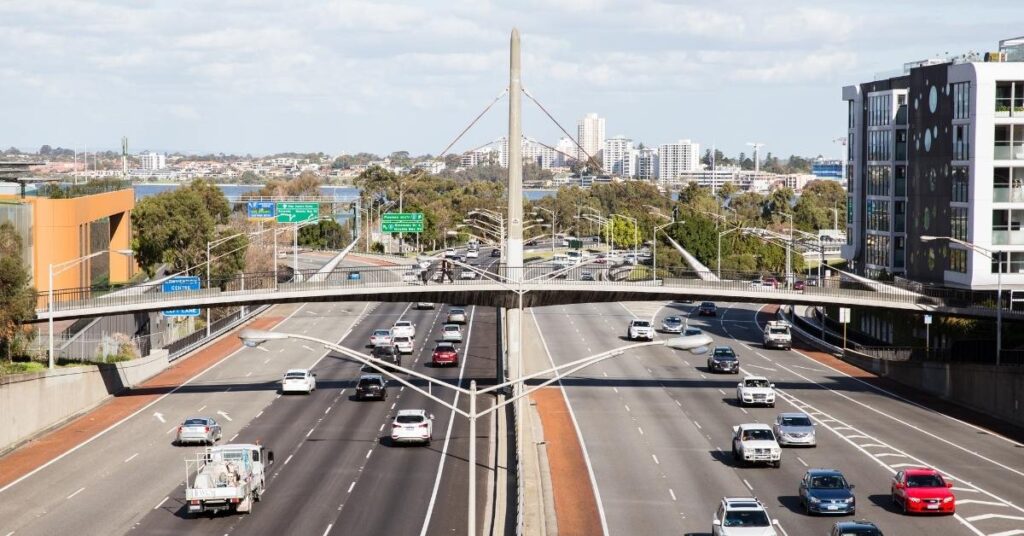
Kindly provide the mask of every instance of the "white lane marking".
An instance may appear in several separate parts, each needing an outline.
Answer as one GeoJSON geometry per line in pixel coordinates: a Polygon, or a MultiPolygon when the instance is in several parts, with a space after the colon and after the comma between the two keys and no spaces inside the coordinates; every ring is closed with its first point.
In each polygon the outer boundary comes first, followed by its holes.
{"type": "Polygon", "coordinates": [[[328,525],[324,532],[322,536],[327,536],[327,535],[331,530],[333,526],[333,524],[328,524],[328,525]]]}
{"type": "Polygon", "coordinates": [[[69,500],[86,489],[85,487],[82,487],[65,498],[69,500]]]}
{"type": "Polygon", "coordinates": [[[208,405],[204,405],[199,408],[198,407],[197,413],[202,412],[207,406],[208,405]]]}
{"type": "Polygon", "coordinates": [[[385,425],[385,423],[382,423],[378,431],[381,432],[383,429],[385,425]]]}
{"type": "Polygon", "coordinates": [[[613,387],[613,391],[616,393],[618,393],[618,389],[615,387],[613,387]]]}
{"type": "Polygon", "coordinates": [[[670,488],[669,491],[671,497],[673,501],[677,501],[677,497],[676,496],[673,489],[670,488]]]}
{"type": "Polygon", "coordinates": [[[330,406],[328,407],[327,407],[324,413],[327,414],[328,414],[333,407],[334,406],[330,406]]]}
{"type": "Polygon", "coordinates": [[[139,453],[135,453],[129,457],[125,459],[123,463],[126,463],[130,461],[139,455],[139,453]]]}
{"type": "Polygon", "coordinates": [[[702,428],[698,421],[693,421],[695,426],[699,429],[703,429],[702,428]]]}
{"type": "Polygon", "coordinates": [[[302,344],[301,347],[309,351],[314,351],[313,348],[312,348],[307,345],[302,344]]]}
{"type": "Polygon", "coordinates": [[[782,530],[783,536],[788,536],[788,534],[783,527],[782,527],[777,518],[773,520],[774,525],[778,527],[781,532],[782,530]]]}
{"type": "Polygon", "coordinates": [[[749,413],[745,408],[741,407],[740,406],[741,411],[746,414],[750,414],[749,413]]]}
{"type": "Polygon", "coordinates": [[[978,493],[978,490],[969,488],[955,487],[950,488],[955,491],[962,492],[967,492],[978,493]]]}
{"type": "Polygon", "coordinates": [[[287,465],[290,461],[293,458],[294,454],[290,454],[286,459],[283,464],[283,465],[287,465]]]}
{"type": "Polygon", "coordinates": [[[644,431],[643,431],[642,427],[638,426],[637,428],[640,434],[640,435],[644,435],[644,431]]]}
{"type": "Polygon", "coordinates": [[[726,395],[726,392],[723,390],[722,389],[718,389],[718,390],[722,395],[726,395]]]}
{"type": "Polygon", "coordinates": [[[229,422],[233,420],[229,415],[229,414],[223,411],[217,411],[217,414],[221,416],[229,422]]]}
{"type": "Polygon", "coordinates": [[[347,493],[351,493],[354,487],[355,483],[355,481],[353,481],[350,485],[350,486],[347,491],[347,493]]]}
{"type": "Polygon", "coordinates": [[[229,439],[229,442],[231,442],[235,440],[238,436],[240,434],[236,433],[229,439]]]}
{"type": "MultiPolygon", "coordinates": [[[[251,371],[249,372],[244,376],[249,377],[254,373],[251,371]]],[[[259,348],[258,346],[257,348],[259,348]]]]}
{"type": "Polygon", "coordinates": [[[753,488],[751,484],[745,479],[743,479],[743,483],[752,491],[753,491],[753,488]]]}
{"type": "Polygon", "coordinates": [[[157,418],[161,423],[166,423],[166,421],[162,413],[156,412],[154,412],[153,416],[157,418]]]}
{"type": "Polygon", "coordinates": [[[1024,521],[1024,517],[1020,516],[1014,516],[999,514],[984,514],[980,515],[977,515],[966,518],[966,520],[971,522],[980,521],[991,519],[1005,519],[1019,521],[1024,521]]]}
{"type": "Polygon", "coordinates": [[[971,499],[959,499],[955,501],[958,507],[964,504],[979,504],[991,506],[1007,507],[1006,504],[993,501],[987,501],[971,499]]]}
{"type": "Polygon", "coordinates": [[[660,465],[660,462],[656,455],[652,454],[651,457],[652,455],[653,460],[656,465],[660,465]]]}
{"type": "Polygon", "coordinates": [[[178,428],[178,426],[173,426],[164,434],[168,434],[172,432],[178,428]]]}
{"type": "Polygon", "coordinates": [[[627,412],[630,412],[631,410],[629,405],[627,404],[624,405],[627,412]]]}
{"type": "Polygon", "coordinates": [[[169,496],[167,496],[156,505],[153,509],[155,510],[160,508],[165,502],[169,500],[169,496]]]}
{"type": "MultiPolygon", "coordinates": [[[[602,535],[607,536],[609,533],[607,519],[593,467],[586,444],[564,385],[559,381],[558,383],[561,390],[578,438],[583,453],[596,502],[602,527],[602,535]]],[[[549,361],[553,367],[557,366],[554,362],[552,355],[533,309],[531,309],[530,314],[534,322],[539,337],[549,361]]],[[[424,532],[419,536],[425,536],[424,532]]]]}
{"type": "Polygon", "coordinates": [[[314,431],[315,430],[315,426],[309,430],[305,436],[306,437],[308,438],[314,431]]]}
{"type": "Polygon", "coordinates": [[[265,352],[269,352],[269,350],[261,346],[256,346],[255,348],[258,350],[265,352]]]}
{"type": "Polygon", "coordinates": [[[801,457],[797,456],[796,458],[800,463],[806,467],[810,467],[809,466],[801,457]]]}

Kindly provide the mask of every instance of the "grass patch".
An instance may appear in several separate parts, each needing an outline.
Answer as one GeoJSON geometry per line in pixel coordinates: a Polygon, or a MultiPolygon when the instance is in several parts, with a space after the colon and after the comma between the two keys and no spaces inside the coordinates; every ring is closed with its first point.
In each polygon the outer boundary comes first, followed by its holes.
{"type": "Polygon", "coordinates": [[[35,372],[39,372],[47,370],[47,364],[34,361],[22,361],[8,362],[0,362],[0,376],[35,372]]]}

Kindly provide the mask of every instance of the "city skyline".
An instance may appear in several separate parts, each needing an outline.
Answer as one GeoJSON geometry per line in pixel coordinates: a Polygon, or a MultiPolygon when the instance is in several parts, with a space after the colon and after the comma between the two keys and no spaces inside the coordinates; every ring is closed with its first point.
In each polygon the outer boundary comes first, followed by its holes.
{"type": "MultiPolygon", "coordinates": [[[[966,15],[950,3],[886,6],[887,20],[877,22],[869,16],[882,3],[841,4],[825,8],[793,2],[765,7],[726,2],[713,7],[646,2],[624,5],[598,0],[583,0],[525,5],[458,3],[453,5],[383,4],[364,2],[302,2],[285,10],[264,2],[232,2],[219,6],[155,6],[53,0],[0,7],[8,31],[0,33],[0,43],[13,52],[0,63],[7,82],[0,90],[0,98],[20,104],[8,111],[8,128],[0,145],[34,150],[43,145],[116,150],[121,136],[128,136],[135,149],[200,153],[358,152],[436,154],[505,86],[508,31],[516,24],[523,33],[524,85],[572,133],[577,120],[592,111],[607,119],[607,137],[623,134],[650,147],[687,137],[731,155],[750,151],[746,141],[766,142],[763,153],[837,156],[840,150],[831,140],[843,132],[842,86],[899,68],[906,59],[987,50],[1021,28],[1014,14],[979,5],[966,15]]],[[[459,153],[501,136],[505,102],[492,110],[452,151],[459,153]]],[[[553,143],[563,134],[525,99],[524,135],[553,143]]]]}

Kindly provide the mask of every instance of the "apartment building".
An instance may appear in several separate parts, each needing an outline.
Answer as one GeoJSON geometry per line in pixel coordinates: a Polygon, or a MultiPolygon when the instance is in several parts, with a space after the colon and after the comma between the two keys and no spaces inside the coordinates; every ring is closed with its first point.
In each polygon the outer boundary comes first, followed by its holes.
{"type": "Polygon", "coordinates": [[[621,135],[605,140],[603,152],[603,164],[604,170],[614,175],[625,178],[630,178],[636,176],[636,159],[637,153],[633,146],[632,140],[621,135]]]}
{"type": "Polygon", "coordinates": [[[577,159],[584,162],[588,161],[587,155],[599,159],[601,155],[601,151],[604,147],[605,137],[605,118],[599,116],[595,113],[590,113],[578,121],[577,128],[577,140],[582,150],[576,151],[577,159]]]}
{"type": "Polygon", "coordinates": [[[643,180],[655,181],[658,179],[659,167],[659,156],[658,151],[652,148],[637,149],[636,162],[636,178],[643,180]]]}
{"type": "Polygon", "coordinates": [[[141,169],[151,171],[160,170],[166,168],[166,156],[164,155],[153,152],[138,154],[141,169]]]}
{"type": "Polygon", "coordinates": [[[672,143],[660,145],[658,150],[659,180],[663,182],[678,180],[681,174],[700,170],[700,145],[687,139],[672,143]]]}
{"type": "Polygon", "coordinates": [[[848,109],[847,180],[848,186],[847,241],[842,253],[856,272],[870,276],[893,273],[917,281],[972,288],[994,288],[999,270],[1004,274],[1003,284],[1024,284],[1024,37],[1001,41],[999,52],[905,63],[904,74],[842,88],[848,109]],[[972,244],[980,250],[945,240],[921,240],[928,236],[949,237],[972,244]]]}

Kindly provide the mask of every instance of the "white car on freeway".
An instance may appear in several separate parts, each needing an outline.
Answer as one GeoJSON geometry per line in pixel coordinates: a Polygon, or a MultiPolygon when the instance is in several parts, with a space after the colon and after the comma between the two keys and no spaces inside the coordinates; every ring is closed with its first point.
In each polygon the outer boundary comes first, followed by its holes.
{"type": "Polygon", "coordinates": [[[773,431],[769,425],[760,423],[749,423],[733,427],[732,455],[734,460],[746,463],[765,463],[770,464],[777,468],[781,466],[781,448],[777,441],[773,431]]]}
{"type": "Polygon", "coordinates": [[[712,520],[712,536],[776,536],[776,532],[764,506],[756,497],[723,497],[719,506],[712,520]]]}
{"type": "Polygon", "coordinates": [[[393,344],[398,351],[403,354],[411,354],[414,350],[414,342],[412,337],[400,335],[393,337],[393,344]]]}
{"type": "Polygon", "coordinates": [[[398,411],[392,424],[391,441],[396,444],[406,442],[410,442],[421,443],[425,445],[429,445],[432,439],[432,422],[433,416],[427,414],[425,410],[421,409],[404,409],[398,411]]]}
{"type": "Polygon", "coordinates": [[[479,256],[478,250],[474,249],[469,249],[468,251],[467,249],[466,257],[469,258],[478,258],[479,256]]]}
{"type": "Polygon", "coordinates": [[[392,345],[392,334],[390,330],[386,329],[375,329],[370,336],[370,345],[373,346],[392,345]]]}
{"type": "Polygon", "coordinates": [[[632,319],[627,330],[627,340],[644,340],[653,341],[655,337],[654,329],[650,321],[637,319],[632,319]]]}
{"type": "Polygon", "coordinates": [[[773,428],[780,446],[805,446],[812,447],[816,446],[816,436],[814,424],[811,419],[807,414],[800,412],[794,412],[790,413],[780,413],[776,418],[773,428]]]}
{"type": "Polygon", "coordinates": [[[221,427],[214,419],[207,417],[192,417],[184,420],[182,424],[178,426],[175,445],[183,445],[189,443],[198,443],[212,445],[222,437],[222,432],[221,427]]]}
{"type": "Polygon", "coordinates": [[[736,397],[739,406],[750,405],[766,405],[769,407],[775,407],[775,397],[774,384],[770,383],[764,376],[746,375],[743,380],[737,384],[736,397]]]}
{"type": "Polygon", "coordinates": [[[442,341],[451,342],[457,342],[461,343],[463,340],[463,334],[460,326],[456,324],[445,324],[442,328],[442,341]]]}
{"type": "Polygon", "coordinates": [[[478,278],[478,274],[474,271],[467,269],[463,269],[459,277],[460,280],[474,280],[478,278]]]}
{"type": "Polygon", "coordinates": [[[434,303],[430,302],[417,302],[415,306],[416,309],[434,309],[434,303]]]}
{"type": "Polygon", "coordinates": [[[315,375],[307,369],[291,369],[286,372],[282,381],[282,393],[302,392],[308,394],[312,393],[316,388],[316,379],[315,375]]]}
{"type": "Polygon", "coordinates": [[[391,330],[392,337],[403,336],[407,336],[415,339],[415,325],[410,321],[404,320],[400,320],[395,322],[391,330]]]}

